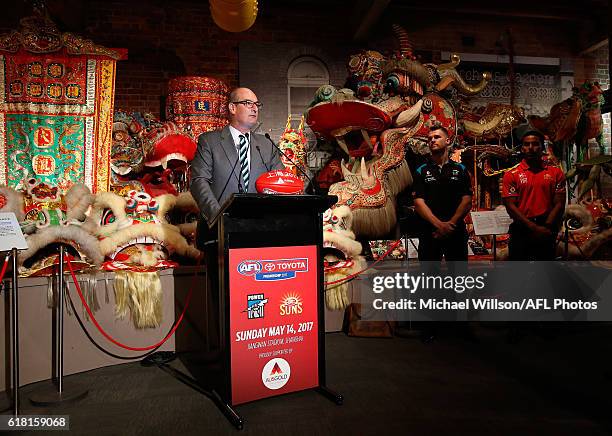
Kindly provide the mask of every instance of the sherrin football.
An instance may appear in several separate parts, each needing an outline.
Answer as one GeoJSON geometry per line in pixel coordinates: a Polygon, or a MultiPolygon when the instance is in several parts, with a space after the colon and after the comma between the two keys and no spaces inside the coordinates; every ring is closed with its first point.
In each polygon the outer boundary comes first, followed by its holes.
{"type": "Polygon", "coordinates": [[[256,189],[258,193],[267,194],[283,194],[287,195],[294,194],[299,194],[303,193],[304,187],[304,182],[297,176],[290,172],[282,170],[275,170],[262,174],[256,181],[256,189]]]}

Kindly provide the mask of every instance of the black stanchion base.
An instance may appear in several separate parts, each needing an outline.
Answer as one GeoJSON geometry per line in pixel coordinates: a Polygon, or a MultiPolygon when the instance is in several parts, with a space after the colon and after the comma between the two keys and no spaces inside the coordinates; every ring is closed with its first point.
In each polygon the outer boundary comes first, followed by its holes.
{"type": "Polygon", "coordinates": [[[64,381],[62,392],[58,392],[57,384],[50,383],[38,389],[30,395],[29,400],[35,406],[39,406],[43,407],[69,403],[78,401],[87,396],[89,391],[77,384],[64,381]]]}
{"type": "Polygon", "coordinates": [[[340,394],[336,392],[331,390],[326,386],[320,386],[315,390],[319,393],[333,402],[337,405],[342,405],[343,403],[343,396],[340,394]]]}
{"type": "Polygon", "coordinates": [[[156,352],[152,354],[141,360],[141,365],[145,367],[158,366],[162,364],[166,364],[176,359],[176,353],[172,351],[159,351],[161,352],[156,352]]]}

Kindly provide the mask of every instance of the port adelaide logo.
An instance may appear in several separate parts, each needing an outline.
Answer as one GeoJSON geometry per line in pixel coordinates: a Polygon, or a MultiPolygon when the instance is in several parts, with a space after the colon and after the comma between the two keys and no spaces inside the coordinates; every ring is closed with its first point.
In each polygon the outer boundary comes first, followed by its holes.
{"type": "Polygon", "coordinates": [[[253,319],[264,318],[264,306],[268,301],[263,294],[251,294],[247,296],[247,308],[243,312],[247,312],[248,319],[253,319]]]}
{"type": "Polygon", "coordinates": [[[308,271],[308,258],[291,258],[289,259],[261,260],[246,260],[240,263],[237,268],[238,273],[245,276],[253,276],[256,281],[273,281],[293,279],[297,276],[297,273],[308,271]]]}
{"type": "Polygon", "coordinates": [[[301,297],[297,294],[287,294],[281,299],[280,308],[280,316],[291,315],[297,315],[302,313],[303,307],[303,303],[301,297]]]}
{"type": "Polygon", "coordinates": [[[285,359],[279,358],[274,358],[267,362],[262,371],[262,382],[269,390],[274,390],[282,388],[289,380],[291,373],[291,369],[289,364],[285,359]]]}

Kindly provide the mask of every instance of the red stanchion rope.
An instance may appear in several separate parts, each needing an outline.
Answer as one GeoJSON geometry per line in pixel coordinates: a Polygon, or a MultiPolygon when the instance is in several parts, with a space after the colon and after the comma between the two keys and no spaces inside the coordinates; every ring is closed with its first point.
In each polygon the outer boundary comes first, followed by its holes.
{"type": "Polygon", "coordinates": [[[69,258],[67,256],[66,260],[74,283],[78,294],[90,318],[100,333],[107,339],[114,344],[122,348],[133,351],[145,351],[153,349],[162,345],[174,334],[180,325],[188,308],[193,291],[193,287],[191,287],[185,301],[185,304],[182,312],[176,324],[172,329],[162,340],[155,344],[145,347],[134,347],[126,345],[116,340],[105,331],[96,319],[92,311],[88,305],[83,295],[77,280],[76,276],[69,258]]]}
{"type": "Polygon", "coordinates": [[[5,258],[4,265],[3,263],[2,269],[0,272],[0,282],[3,280],[8,266],[9,261],[9,257],[8,254],[5,258]]]}
{"type": "Polygon", "coordinates": [[[402,241],[401,238],[391,246],[386,253],[379,257],[375,262],[364,269],[341,279],[336,280],[331,282],[325,282],[324,285],[325,287],[336,284],[341,284],[349,281],[361,274],[367,271],[376,265],[389,255],[402,241]]]}

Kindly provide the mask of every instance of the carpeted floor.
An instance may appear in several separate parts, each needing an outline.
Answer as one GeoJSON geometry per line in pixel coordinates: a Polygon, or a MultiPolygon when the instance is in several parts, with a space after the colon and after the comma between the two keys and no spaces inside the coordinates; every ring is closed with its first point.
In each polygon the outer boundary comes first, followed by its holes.
{"type": "MultiPolygon", "coordinates": [[[[540,328],[526,335],[516,344],[507,340],[507,329],[476,326],[473,337],[467,338],[446,327],[432,343],[424,344],[417,338],[372,339],[350,338],[341,333],[327,334],[329,386],[345,396],[345,404],[339,407],[312,390],[259,401],[236,407],[246,422],[241,433],[232,427],[211,401],[156,367],[143,367],[138,363],[123,364],[66,377],[89,386],[89,396],[77,403],[51,408],[33,407],[27,400],[29,393],[40,387],[40,382],[22,388],[22,413],[27,414],[70,414],[71,434],[88,435],[221,435],[225,434],[282,435],[368,435],[391,434],[436,435],[595,435],[612,433],[611,402],[612,327],[600,325],[588,327],[573,326],[569,329],[540,328]]],[[[179,360],[170,365],[184,370],[179,360]]]]}

